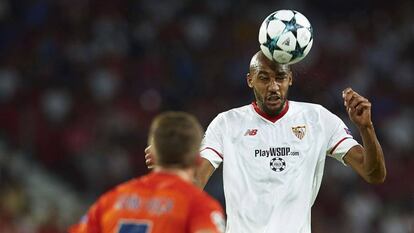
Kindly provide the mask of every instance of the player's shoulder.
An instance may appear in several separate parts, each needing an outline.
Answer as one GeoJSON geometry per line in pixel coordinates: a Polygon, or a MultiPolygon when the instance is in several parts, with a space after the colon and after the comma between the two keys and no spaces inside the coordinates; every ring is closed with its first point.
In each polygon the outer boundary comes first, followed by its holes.
{"type": "Polygon", "coordinates": [[[174,193],[177,195],[183,195],[188,197],[192,197],[194,195],[199,195],[203,191],[193,184],[184,180],[177,175],[163,172],[151,172],[151,173],[131,180],[122,184],[117,187],[117,192],[121,193],[126,192],[138,192],[152,190],[163,190],[167,192],[174,193]]]}
{"type": "Polygon", "coordinates": [[[252,108],[252,104],[249,104],[245,105],[238,107],[233,108],[225,112],[225,113],[230,114],[241,114],[249,112],[251,112],[252,108]]]}
{"type": "Polygon", "coordinates": [[[179,179],[172,179],[168,177],[163,177],[157,174],[151,173],[143,176],[133,178],[129,180],[119,184],[114,187],[100,196],[98,202],[103,203],[111,203],[115,201],[120,197],[127,195],[142,195],[140,194],[146,195],[153,190],[155,190],[162,186],[166,189],[173,189],[173,187],[180,187],[181,183],[176,181],[179,179]]]}
{"type": "Polygon", "coordinates": [[[251,113],[253,108],[251,104],[233,108],[223,112],[219,113],[216,118],[227,120],[236,119],[240,119],[240,116],[246,117],[247,116],[251,113]]]}
{"type": "Polygon", "coordinates": [[[328,110],[323,106],[319,104],[307,102],[293,101],[289,101],[289,109],[293,112],[297,112],[302,111],[320,113],[327,112],[328,110]]]}
{"type": "Polygon", "coordinates": [[[304,102],[293,101],[289,101],[289,106],[290,106],[289,110],[291,115],[294,115],[300,113],[305,116],[309,119],[313,119],[323,124],[327,121],[336,121],[340,118],[339,117],[323,106],[319,104],[304,102]]]}
{"type": "Polygon", "coordinates": [[[108,191],[103,194],[102,194],[100,199],[102,199],[106,200],[111,199],[122,193],[129,192],[137,186],[136,184],[140,181],[139,178],[133,178],[133,179],[126,181],[117,185],[108,191]]]}
{"type": "Polygon", "coordinates": [[[100,195],[94,205],[99,206],[100,209],[110,209],[113,204],[123,193],[130,192],[132,184],[136,182],[136,178],[131,180],[130,180],[123,183],[119,184],[100,195]]]}
{"type": "Polygon", "coordinates": [[[159,185],[160,186],[167,187],[175,185],[179,179],[178,180],[175,176],[164,173],[158,172],[151,172],[151,173],[138,177],[136,177],[125,182],[121,183],[114,188],[114,190],[118,193],[133,192],[137,192],[145,190],[150,190],[157,189],[159,185]]]}
{"type": "Polygon", "coordinates": [[[208,210],[222,210],[220,205],[218,201],[217,201],[206,192],[197,186],[192,183],[185,181],[178,177],[171,177],[168,182],[165,182],[162,186],[164,190],[169,190],[168,193],[173,195],[177,197],[185,197],[185,200],[190,204],[191,208],[201,209],[208,210]],[[201,207],[200,205],[201,202],[201,207]]]}
{"type": "Polygon", "coordinates": [[[289,103],[289,107],[292,108],[310,109],[311,110],[320,110],[321,108],[325,108],[322,105],[314,103],[309,102],[295,101],[290,100],[289,103]]]}

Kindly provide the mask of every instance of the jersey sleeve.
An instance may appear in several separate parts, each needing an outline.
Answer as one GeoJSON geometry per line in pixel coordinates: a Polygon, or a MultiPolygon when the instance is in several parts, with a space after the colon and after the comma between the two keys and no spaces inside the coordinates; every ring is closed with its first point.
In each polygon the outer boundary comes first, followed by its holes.
{"type": "Polygon", "coordinates": [[[201,144],[200,153],[201,157],[202,157],[210,161],[210,162],[216,169],[220,165],[223,160],[223,135],[224,121],[222,115],[218,115],[210,124],[207,129],[204,136],[203,140],[201,144]]]}
{"type": "Polygon", "coordinates": [[[328,142],[327,155],[334,158],[342,163],[346,166],[345,162],[344,162],[343,158],[350,149],[356,145],[360,145],[352,136],[351,132],[342,120],[338,117],[332,113],[325,109],[325,113],[322,119],[326,127],[327,136],[328,142]]]}
{"type": "Polygon", "coordinates": [[[196,232],[200,230],[209,230],[215,233],[224,233],[225,229],[225,223],[224,214],[222,209],[220,205],[217,201],[206,195],[204,195],[199,198],[195,199],[192,204],[190,214],[189,212],[188,228],[190,233],[196,232]]]}

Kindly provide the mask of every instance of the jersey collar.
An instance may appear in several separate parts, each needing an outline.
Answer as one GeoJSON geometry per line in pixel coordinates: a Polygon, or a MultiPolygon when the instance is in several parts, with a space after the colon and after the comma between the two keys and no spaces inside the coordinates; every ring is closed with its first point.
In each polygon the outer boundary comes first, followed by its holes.
{"type": "Polygon", "coordinates": [[[281,118],[286,114],[289,108],[289,101],[286,101],[286,103],[284,107],[281,112],[277,115],[272,117],[267,114],[261,110],[260,109],[255,101],[252,102],[253,109],[254,107],[255,112],[267,120],[272,122],[273,123],[274,123],[281,118]]]}

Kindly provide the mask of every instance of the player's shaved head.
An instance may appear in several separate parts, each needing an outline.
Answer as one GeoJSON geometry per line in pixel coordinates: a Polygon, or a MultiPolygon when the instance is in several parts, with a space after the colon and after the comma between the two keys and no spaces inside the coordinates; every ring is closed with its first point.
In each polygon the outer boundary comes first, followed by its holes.
{"type": "Polygon", "coordinates": [[[203,134],[203,130],[197,119],[193,116],[184,112],[166,112],[157,116],[153,121],[150,128],[149,139],[149,144],[153,145],[155,154],[157,158],[157,164],[163,167],[176,167],[185,168],[193,166],[198,154],[203,134]]]}
{"type": "Polygon", "coordinates": [[[269,116],[273,117],[279,114],[284,107],[287,100],[289,86],[292,85],[292,73],[289,65],[277,63],[267,58],[263,52],[259,51],[252,57],[249,68],[249,72],[247,75],[247,84],[252,89],[255,96],[255,101],[260,110],[264,112],[269,116]]]}
{"type": "Polygon", "coordinates": [[[260,67],[265,66],[272,68],[272,70],[278,70],[289,71],[291,70],[289,65],[284,64],[280,64],[271,60],[266,57],[262,51],[258,51],[258,52],[254,54],[250,62],[249,71],[251,73],[253,73],[257,71],[260,67]]]}

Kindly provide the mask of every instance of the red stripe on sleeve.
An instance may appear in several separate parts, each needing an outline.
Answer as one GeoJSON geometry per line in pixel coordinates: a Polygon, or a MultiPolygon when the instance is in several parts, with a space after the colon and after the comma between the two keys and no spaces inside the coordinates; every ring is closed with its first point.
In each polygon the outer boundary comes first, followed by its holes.
{"type": "Polygon", "coordinates": [[[222,159],[223,159],[223,155],[221,154],[213,148],[209,147],[207,147],[201,150],[202,151],[203,151],[207,149],[209,149],[213,151],[215,153],[222,159]]]}
{"type": "Polygon", "coordinates": [[[332,155],[335,150],[339,145],[341,143],[345,140],[353,137],[345,137],[343,138],[337,143],[336,144],[330,152],[331,153],[328,153],[332,155]]]}

